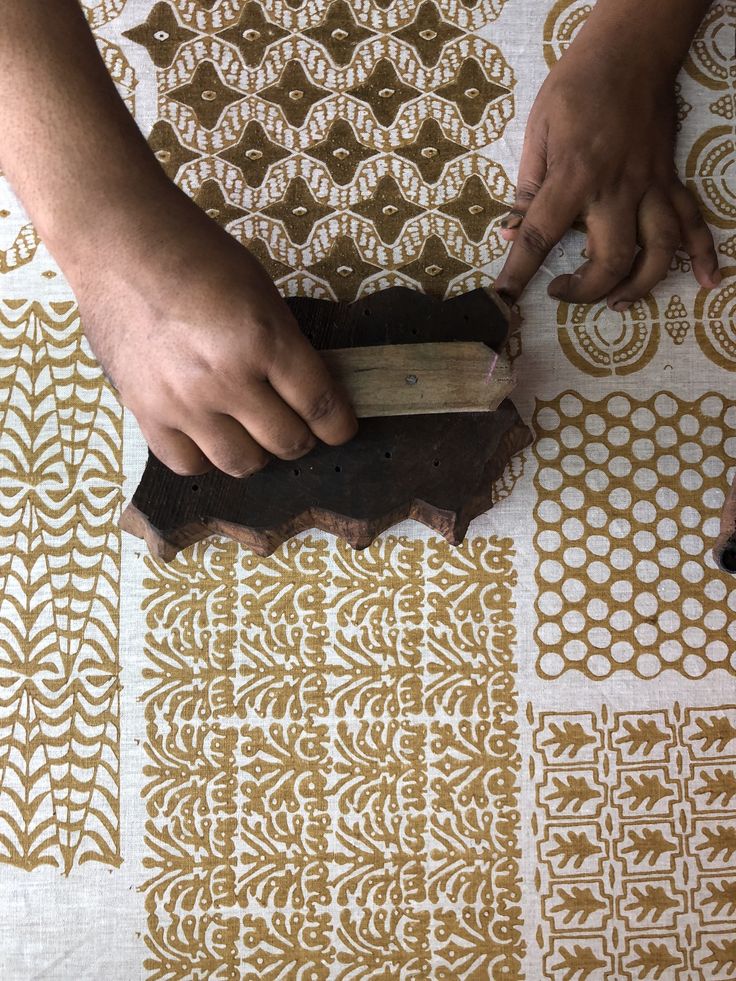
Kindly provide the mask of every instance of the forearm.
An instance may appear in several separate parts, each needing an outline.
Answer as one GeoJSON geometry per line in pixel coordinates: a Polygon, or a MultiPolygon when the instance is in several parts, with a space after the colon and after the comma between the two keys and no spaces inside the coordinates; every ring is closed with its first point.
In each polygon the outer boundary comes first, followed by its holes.
{"type": "Polygon", "coordinates": [[[688,52],[692,39],[712,0],[597,0],[587,21],[575,43],[594,45],[599,52],[604,45],[607,57],[617,60],[623,70],[635,60],[638,66],[642,56],[654,73],[674,78],[688,52]]]}
{"type": "Polygon", "coordinates": [[[89,255],[119,234],[121,223],[136,219],[130,212],[147,199],[178,192],[164,174],[111,81],[80,8],[76,0],[0,0],[0,165],[52,253],[69,276],[89,255]]]}

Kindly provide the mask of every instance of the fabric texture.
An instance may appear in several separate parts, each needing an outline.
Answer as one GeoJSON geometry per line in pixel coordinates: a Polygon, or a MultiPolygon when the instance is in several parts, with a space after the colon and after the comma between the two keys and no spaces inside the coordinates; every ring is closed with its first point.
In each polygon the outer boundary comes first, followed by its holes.
{"type": "MultiPolygon", "coordinates": [[[[84,338],[70,289],[6,184],[0,180],[0,948],[3,979],[438,979],[727,981],[736,973],[736,579],[717,570],[710,553],[726,491],[736,471],[736,356],[735,3],[715,0],[678,80],[678,165],[713,228],[725,279],[718,290],[699,290],[679,252],[666,282],[624,314],[551,300],[546,283],[579,262],[585,238],[572,231],[552,253],[522,301],[523,327],[508,342],[520,381],[513,398],[536,437],[491,490],[496,503],[455,549],[415,522],[394,527],[362,553],[318,532],[302,534],[264,560],[222,537],[203,541],[162,566],[115,523],[143,471],[147,448],[130,414],[119,406],[84,338]]],[[[350,299],[397,283],[448,297],[492,282],[504,256],[497,221],[510,205],[528,111],[541,82],[591,11],[584,0],[359,0],[85,0],[85,8],[109,71],[168,175],[263,262],[283,293],[350,299]]]]}

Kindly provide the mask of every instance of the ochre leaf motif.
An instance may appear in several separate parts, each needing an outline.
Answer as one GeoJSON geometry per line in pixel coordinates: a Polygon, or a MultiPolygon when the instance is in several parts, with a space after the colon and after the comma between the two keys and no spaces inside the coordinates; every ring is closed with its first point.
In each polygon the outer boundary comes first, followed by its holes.
{"type": "Polygon", "coordinates": [[[717,767],[712,773],[705,771],[702,775],[703,785],[694,791],[696,795],[705,797],[708,806],[712,806],[717,803],[721,807],[729,807],[736,796],[736,773],[732,771],[727,771],[717,767]]]}
{"type": "Polygon", "coordinates": [[[365,621],[374,625],[379,633],[383,625],[408,624],[421,625],[423,616],[419,566],[422,542],[412,542],[407,537],[381,536],[369,549],[358,551],[342,541],[336,541],[332,557],[336,567],[330,580],[334,593],[331,599],[331,607],[337,612],[337,624],[343,628],[365,621]]]}
{"type": "Polygon", "coordinates": [[[243,726],[240,750],[243,757],[240,770],[243,781],[241,789],[247,814],[265,814],[266,810],[282,808],[294,812],[311,807],[324,797],[327,775],[330,769],[327,748],[327,726],[313,723],[303,727],[271,725],[267,731],[248,725],[243,726]]]}
{"type": "MultiPolygon", "coordinates": [[[[424,667],[421,647],[425,640],[424,633],[418,628],[386,628],[381,635],[368,627],[363,626],[354,632],[335,629],[331,636],[334,660],[340,663],[330,663],[329,674],[333,682],[331,690],[335,715],[340,718],[350,716],[358,718],[385,716],[397,717],[421,712],[422,704],[424,667]]],[[[328,642],[329,631],[325,629],[323,644],[328,642]]]]}
{"type": "MultiPolygon", "coordinates": [[[[401,903],[412,904],[423,903],[426,898],[424,862],[427,844],[427,819],[425,814],[381,814],[367,809],[358,815],[352,814],[338,818],[334,841],[339,847],[330,858],[329,887],[335,890],[334,895],[338,906],[356,904],[362,908],[383,908],[401,903]]],[[[325,901],[329,902],[329,890],[325,901]]]]}
{"type": "MultiPolygon", "coordinates": [[[[298,976],[300,980],[314,977],[320,981],[335,977],[335,981],[350,981],[369,978],[386,979],[402,977],[430,977],[430,930],[432,926],[429,910],[401,910],[395,909],[361,910],[351,907],[340,911],[340,922],[335,935],[343,950],[337,956],[337,967],[332,974],[326,967],[324,974],[310,973],[298,976]]],[[[297,979],[297,974],[279,976],[297,979]]]]}
{"type": "Polygon", "coordinates": [[[662,854],[672,851],[677,851],[677,844],[665,838],[660,829],[643,828],[640,833],[633,829],[629,831],[628,838],[630,845],[622,850],[622,854],[631,854],[635,856],[633,861],[638,865],[648,858],[649,865],[654,866],[662,854]]]}
{"type": "Polygon", "coordinates": [[[559,900],[558,904],[549,908],[552,913],[564,912],[563,922],[566,926],[577,919],[577,925],[582,925],[586,923],[590,916],[598,910],[604,910],[608,908],[608,904],[595,896],[589,887],[572,886],[568,891],[561,889],[558,894],[559,900]]]}
{"type": "Polygon", "coordinates": [[[651,978],[655,981],[660,981],[666,971],[670,968],[674,968],[683,964],[680,956],[675,956],[665,945],[651,942],[647,945],[634,943],[633,950],[637,957],[628,964],[630,968],[639,968],[639,980],[651,978]]]}
{"type": "Polygon", "coordinates": [[[547,852],[548,857],[560,857],[559,868],[564,869],[571,861],[575,870],[580,869],[586,859],[594,855],[603,854],[603,849],[601,845],[595,843],[583,832],[568,831],[567,833],[554,834],[553,839],[557,846],[547,852]]]}
{"type": "Polygon", "coordinates": [[[565,778],[559,777],[553,777],[553,783],[557,789],[555,793],[548,796],[548,801],[558,800],[557,811],[558,813],[569,809],[578,814],[585,803],[600,797],[600,791],[595,787],[589,784],[586,777],[577,777],[570,775],[565,778]]]}
{"type": "Polygon", "coordinates": [[[390,720],[369,723],[364,720],[355,731],[344,720],[337,723],[337,738],[333,744],[334,771],[335,779],[329,790],[330,796],[339,796],[343,804],[360,812],[369,807],[377,813],[381,813],[387,808],[394,813],[407,806],[421,811],[426,803],[424,793],[426,778],[422,762],[426,737],[426,726],[403,724],[390,720]]]}
{"type": "Polygon", "coordinates": [[[651,811],[660,800],[674,795],[674,791],[670,788],[663,785],[658,775],[652,775],[642,774],[638,780],[635,776],[626,776],[625,782],[629,790],[621,795],[622,800],[631,799],[633,809],[638,809],[644,806],[646,810],[651,811]]]}
{"type": "MultiPolygon", "coordinates": [[[[464,717],[477,717],[487,719],[491,716],[493,700],[490,680],[496,673],[493,651],[489,649],[490,626],[471,620],[455,624],[453,630],[445,629],[434,631],[426,637],[420,662],[425,668],[425,704],[428,711],[434,712],[438,710],[464,717]]],[[[498,723],[499,735],[510,731],[510,727],[503,723],[498,723]]],[[[512,591],[508,586],[504,586],[510,601],[512,591]]]]}
{"type": "Polygon", "coordinates": [[[697,719],[699,732],[692,737],[694,742],[702,742],[701,748],[705,753],[715,747],[718,753],[723,753],[731,742],[736,739],[736,729],[727,716],[713,716],[708,720],[701,718],[697,719]]]}
{"type": "Polygon", "coordinates": [[[147,902],[148,926],[146,945],[152,956],[143,960],[143,967],[150,977],[166,977],[174,981],[197,978],[235,977],[233,966],[240,963],[239,943],[241,930],[241,918],[237,916],[226,916],[220,913],[213,914],[209,920],[205,920],[188,917],[185,923],[179,924],[175,942],[171,935],[170,924],[165,921],[159,921],[154,914],[154,905],[147,902]]]}
{"type": "Polygon", "coordinates": [[[444,817],[433,815],[431,821],[432,838],[437,845],[429,852],[432,863],[428,879],[430,900],[437,904],[445,894],[453,904],[479,905],[490,907],[493,903],[493,884],[486,871],[497,860],[498,854],[493,838],[493,829],[487,815],[474,807],[450,812],[444,817]]]}
{"type": "Polygon", "coordinates": [[[620,737],[616,743],[620,745],[628,745],[631,755],[641,751],[646,755],[651,754],[658,744],[669,739],[669,733],[663,731],[658,728],[656,720],[650,719],[638,719],[635,725],[631,720],[624,720],[624,725],[627,735],[620,737]]]}
{"type": "Polygon", "coordinates": [[[551,965],[552,970],[561,973],[554,975],[562,981],[586,981],[599,969],[607,967],[607,962],[598,958],[592,948],[575,945],[571,948],[560,947],[559,951],[560,961],[551,965]]]}
{"type": "Polygon", "coordinates": [[[312,912],[307,916],[297,911],[287,915],[277,911],[268,920],[249,914],[243,917],[244,932],[243,937],[246,950],[243,961],[253,971],[245,977],[264,979],[283,977],[309,977],[319,981],[326,981],[329,971],[324,965],[324,960],[331,943],[331,924],[329,914],[312,912]]]}
{"type": "Polygon", "coordinates": [[[541,742],[541,746],[555,746],[552,755],[556,760],[567,752],[573,760],[584,747],[597,742],[596,736],[587,732],[581,723],[573,722],[566,720],[561,726],[557,723],[550,725],[551,737],[541,742]]]}
{"type": "Polygon", "coordinates": [[[703,827],[703,835],[706,840],[698,843],[696,847],[696,851],[705,851],[709,852],[707,859],[711,863],[717,860],[729,863],[736,853],[736,827],[719,824],[715,828],[703,827]]]}
{"type": "MultiPolygon", "coordinates": [[[[453,909],[436,911],[436,920],[440,923],[435,929],[435,937],[444,944],[439,954],[450,966],[435,976],[442,978],[489,979],[500,970],[511,977],[520,975],[520,964],[500,951],[491,927],[492,915],[491,910],[466,907],[458,912],[453,909]]],[[[409,975],[376,975],[376,978],[396,978],[409,975]]]]}
{"type": "Polygon", "coordinates": [[[452,811],[473,806],[484,810],[495,795],[508,792],[508,776],[499,765],[505,740],[489,723],[482,721],[473,724],[464,718],[456,727],[442,723],[433,723],[431,748],[436,757],[435,768],[443,775],[431,781],[431,788],[436,797],[436,810],[441,811],[452,811]]]}
{"type": "Polygon", "coordinates": [[[726,914],[732,917],[736,914],[736,880],[723,879],[719,883],[711,882],[707,883],[708,896],[703,899],[703,905],[711,907],[712,916],[720,917],[726,914]]]}
{"type": "Polygon", "coordinates": [[[732,940],[726,940],[721,943],[714,941],[707,942],[707,946],[710,951],[710,955],[702,960],[703,965],[714,964],[714,976],[718,976],[719,972],[728,972],[723,977],[730,977],[736,970],[736,939],[732,940]]]}
{"type": "Polygon", "coordinates": [[[263,906],[303,908],[309,897],[320,896],[329,902],[328,867],[325,858],[314,850],[315,828],[314,819],[310,816],[296,815],[287,811],[267,812],[263,815],[251,815],[240,827],[241,842],[245,849],[240,858],[236,888],[237,899],[244,909],[254,901],[263,906]]]}
{"type": "Polygon", "coordinates": [[[662,886],[648,885],[640,888],[633,888],[632,893],[635,898],[633,902],[624,905],[624,909],[639,912],[636,918],[638,923],[650,916],[653,923],[657,923],[668,910],[678,908],[679,904],[677,900],[671,897],[671,893],[662,886]]]}

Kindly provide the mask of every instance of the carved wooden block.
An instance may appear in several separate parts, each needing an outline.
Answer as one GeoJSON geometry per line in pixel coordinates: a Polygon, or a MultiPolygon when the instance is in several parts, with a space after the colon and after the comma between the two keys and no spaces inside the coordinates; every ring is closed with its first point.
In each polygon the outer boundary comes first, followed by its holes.
{"type": "MultiPolygon", "coordinates": [[[[145,539],[153,555],[168,562],[183,548],[211,534],[226,534],[265,556],[296,533],[313,527],[334,533],[357,548],[367,547],[379,533],[407,517],[418,519],[454,544],[460,544],[472,519],[492,506],[491,485],[503,472],[512,455],[532,443],[532,434],[504,393],[511,388],[501,354],[509,329],[508,309],[489,291],[477,290],[443,302],[401,287],[394,287],[348,305],[301,297],[287,300],[301,328],[317,349],[329,351],[328,364],[336,349],[364,349],[387,345],[444,345],[452,353],[452,346],[480,342],[488,350],[486,382],[501,386],[488,404],[499,406],[493,411],[462,411],[462,399],[451,412],[436,412],[417,405],[409,415],[373,415],[361,419],[357,437],[339,448],[321,444],[297,461],[272,460],[261,472],[239,480],[217,470],[193,478],[175,475],[150,453],[140,484],[119,522],[123,529],[145,539]]],[[[406,385],[406,363],[402,362],[394,384],[406,385]]],[[[488,398],[480,389],[469,404],[488,398]]],[[[428,379],[427,398],[434,397],[428,379]]]]}

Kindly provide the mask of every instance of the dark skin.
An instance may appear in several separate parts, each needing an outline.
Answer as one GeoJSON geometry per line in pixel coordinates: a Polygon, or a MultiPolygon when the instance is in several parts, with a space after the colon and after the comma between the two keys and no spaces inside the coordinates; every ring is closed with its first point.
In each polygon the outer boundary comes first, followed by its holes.
{"type": "Polygon", "coordinates": [[[215,467],[240,478],[262,468],[271,454],[290,460],[309,452],[317,438],[335,446],[353,437],[358,426],[348,399],[300,331],[290,311],[259,262],[167,178],[113,86],[76,0],[1,0],[0,11],[0,131],[11,136],[0,143],[1,165],[74,291],[90,346],[117,390],[121,402],[133,412],[153,453],[178,474],[199,474],[215,467]]]}
{"type": "Polygon", "coordinates": [[[495,286],[511,300],[517,300],[550,251],[576,220],[583,220],[587,232],[586,261],[573,272],[556,277],[548,286],[548,295],[569,302],[588,303],[606,298],[610,308],[621,312],[664,279],[675,251],[682,246],[691,258],[693,274],[701,286],[712,289],[721,281],[713,240],[695,199],[677,177],[673,157],[675,130],[674,80],[709,0],[691,0],[673,5],[666,0],[599,0],[585,25],[542,85],[529,116],[517,184],[517,197],[501,235],[513,243],[495,286]]]}
{"type": "MultiPolygon", "coordinates": [[[[0,5],[0,164],[75,292],[89,343],[124,404],[132,411],[154,455],[178,474],[200,474],[214,467],[243,478],[263,466],[271,454],[291,460],[309,452],[317,438],[335,446],[353,437],[358,425],[348,399],[299,330],[289,310],[260,263],[167,179],[112,84],[76,0],[1,0],[0,5]]],[[[679,243],[691,254],[694,274],[701,286],[712,287],[720,281],[712,239],[695,202],[676,177],[673,164],[673,82],[708,2],[701,0],[599,0],[587,23],[542,87],[529,117],[515,205],[503,234],[513,242],[496,287],[516,302],[554,244],[578,217],[586,224],[588,262],[549,284],[552,296],[583,303],[606,297],[614,309],[623,309],[662,280],[679,243]]]]}

